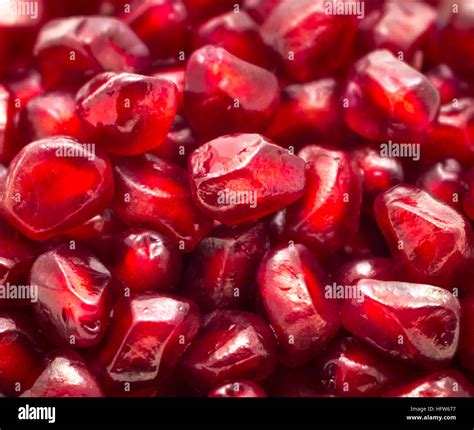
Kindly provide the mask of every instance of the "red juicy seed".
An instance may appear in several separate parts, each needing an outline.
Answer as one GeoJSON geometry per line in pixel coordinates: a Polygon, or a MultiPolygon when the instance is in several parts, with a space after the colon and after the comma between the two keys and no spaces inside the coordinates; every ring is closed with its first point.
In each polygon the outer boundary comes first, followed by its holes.
{"type": "Polygon", "coordinates": [[[110,246],[108,264],[111,270],[123,283],[123,287],[134,292],[142,292],[148,290],[172,291],[176,286],[180,278],[182,269],[181,255],[175,244],[162,234],[149,230],[135,228],[124,232],[116,236],[109,242],[110,246]]]}
{"type": "MultiPolygon", "coordinates": [[[[264,40],[277,54],[287,75],[292,79],[302,82],[329,75],[343,66],[350,58],[350,54],[358,24],[358,18],[354,15],[327,14],[328,1],[324,0],[293,0],[283,2],[275,8],[265,21],[261,29],[261,33],[264,40]]],[[[330,2],[328,6],[337,6],[336,2],[330,2]]]]}
{"type": "Polygon", "coordinates": [[[363,177],[364,205],[367,212],[372,213],[373,203],[377,195],[389,189],[403,181],[404,175],[402,163],[398,159],[386,157],[381,155],[381,150],[369,145],[364,145],[353,150],[352,153],[353,158],[361,169],[363,177]]]}
{"type": "Polygon", "coordinates": [[[474,335],[474,294],[470,294],[461,299],[461,327],[459,349],[458,353],[462,365],[467,369],[474,370],[474,344],[472,340],[474,335]]]}
{"type": "Polygon", "coordinates": [[[245,12],[236,12],[232,11],[225,14],[215,17],[201,25],[196,31],[194,37],[193,42],[195,49],[207,45],[214,45],[219,46],[225,49],[230,53],[243,60],[248,62],[268,69],[272,68],[271,56],[268,47],[264,44],[259,32],[259,27],[253,19],[245,12]]]}
{"type": "Polygon", "coordinates": [[[325,292],[328,282],[318,263],[307,248],[302,245],[291,245],[274,249],[266,255],[259,268],[257,278],[260,294],[269,320],[277,336],[279,343],[279,359],[284,365],[295,367],[305,364],[318,355],[336,334],[340,326],[339,307],[337,300],[325,297],[325,292]]]}
{"type": "Polygon", "coordinates": [[[342,139],[341,133],[345,130],[345,124],[342,115],[337,82],[333,79],[322,79],[322,80],[300,84],[289,85],[283,90],[281,103],[269,128],[265,133],[269,137],[284,147],[294,146],[300,147],[305,144],[312,143],[316,140],[326,139],[338,141],[342,139]]]}
{"type": "Polygon", "coordinates": [[[455,210],[446,204],[432,197],[429,193],[413,186],[403,185],[398,185],[377,198],[374,206],[377,222],[389,245],[393,254],[400,257],[412,275],[421,282],[436,281],[437,285],[445,285],[456,271],[463,268],[469,256],[472,233],[471,227],[466,219],[455,210]]]}
{"type": "Polygon", "coordinates": [[[418,1],[400,2],[388,0],[382,8],[373,12],[363,20],[360,29],[358,44],[366,52],[375,49],[389,49],[396,57],[402,55],[404,60],[410,61],[417,50],[425,48],[431,36],[435,30],[437,14],[435,9],[428,5],[418,1]]]}
{"type": "Polygon", "coordinates": [[[33,398],[38,397],[103,397],[103,393],[97,382],[78,353],[70,349],[65,349],[52,352],[46,357],[42,370],[31,387],[20,396],[33,398]]]}
{"type": "Polygon", "coordinates": [[[440,92],[440,100],[442,105],[452,102],[454,98],[459,98],[468,94],[469,92],[468,84],[459,77],[455,73],[447,64],[440,64],[427,72],[426,76],[434,86],[440,92]]]}
{"type": "Polygon", "coordinates": [[[66,135],[81,140],[83,137],[81,125],[80,121],[76,113],[76,105],[74,97],[70,93],[60,92],[51,92],[38,95],[30,99],[26,104],[20,114],[20,122],[18,128],[23,137],[24,144],[37,140],[52,136],[66,135]]]}
{"type": "Polygon", "coordinates": [[[126,72],[133,72],[142,69],[148,65],[149,57],[149,50],[129,27],[117,19],[108,17],[71,17],[49,21],[40,31],[34,50],[45,85],[50,88],[57,86],[74,88],[83,83],[98,73],[105,71],[126,72]],[[70,60],[72,55],[75,60],[70,60]]]}
{"type": "Polygon", "coordinates": [[[398,260],[391,258],[386,258],[376,257],[372,258],[353,260],[345,264],[338,269],[335,274],[334,277],[338,285],[344,286],[356,284],[359,279],[374,279],[388,281],[403,281],[403,268],[398,260]]]}
{"type": "Polygon", "coordinates": [[[342,248],[356,232],[359,218],[362,193],[360,176],[355,164],[348,153],[341,151],[314,145],[310,145],[302,149],[298,155],[306,161],[306,190],[302,199],[287,209],[285,233],[288,238],[301,243],[317,251],[331,252],[342,248]]]}
{"type": "Polygon", "coordinates": [[[243,0],[243,8],[254,20],[260,24],[264,22],[264,21],[271,13],[283,0],[243,0]]]}
{"type": "Polygon", "coordinates": [[[386,393],[383,397],[408,397],[412,398],[417,397],[427,398],[440,397],[474,397],[474,388],[464,376],[457,371],[451,369],[438,372],[425,377],[398,388],[392,390],[386,393]]]}
{"type": "Polygon", "coordinates": [[[397,362],[388,359],[375,350],[367,346],[356,338],[348,336],[340,339],[331,344],[317,360],[314,366],[315,378],[317,383],[321,385],[326,393],[344,397],[364,397],[377,395],[391,386],[398,383],[408,373],[407,368],[397,362]]]}
{"type": "Polygon", "coordinates": [[[239,381],[237,382],[230,382],[223,385],[212,390],[208,395],[208,397],[229,398],[244,398],[267,397],[265,392],[260,386],[253,382],[249,381],[239,381]]]}
{"type": "Polygon", "coordinates": [[[209,45],[195,51],[189,60],[186,71],[185,84],[185,113],[193,129],[204,138],[210,139],[225,134],[240,132],[263,132],[270,123],[279,102],[279,89],[278,82],[275,76],[266,70],[237,58],[222,48],[209,45]]]}
{"type": "Polygon", "coordinates": [[[157,156],[171,162],[178,164],[183,167],[187,166],[189,156],[199,145],[199,143],[192,132],[187,123],[181,116],[176,116],[173,125],[164,142],[158,147],[150,151],[157,156]]]}
{"type": "Polygon", "coordinates": [[[474,98],[464,98],[442,106],[438,118],[428,133],[426,142],[422,145],[422,150],[424,154],[423,161],[427,162],[440,160],[451,157],[466,165],[471,165],[474,161],[474,98]],[[449,141],[449,145],[445,144],[449,141]]]}
{"type": "Polygon", "coordinates": [[[98,76],[80,89],[77,95],[77,112],[90,138],[95,141],[108,152],[125,155],[141,154],[163,143],[170,129],[177,111],[177,93],[176,86],[170,81],[156,78],[124,73],[116,75],[109,73],[98,76]]]}
{"type": "Polygon", "coordinates": [[[20,71],[6,79],[5,82],[13,95],[14,100],[19,100],[21,107],[25,106],[30,99],[42,93],[43,91],[41,79],[41,75],[36,70],[30,69],[28,70],[20,71]]]}
{"type": "Polygon", "coordinates": [[[34,328],[34,322],[24,315],[8,312],[2,312],[0,315],[0,393],[10,396],[19,395],[28,385],[41,357],[43,350],[42,345],[39,344],[39,337],[34,328]]]}
{"type": "Polygon", "coordinates": [[[217,310],[204,317],[200,332],[182,357],[178,371],[178,376],[184,385],[194,392],[201,393],[207,393],[214,387],[227,381],[235,379],[247,379],[253,382],[261,381],[268,377],[275,368],[276,360],[274,336],[269,327],[260,317],[246,312],[226,310],[217,310]]]}
{"type": "Polygon", "coordinates": [[[184,101],[185,72],[185,68],[177,67],[176,68],[164,69],[152,74],[151,76],[157,78],[166,79],[172,82],[176,85],[177,91],[177,111],[179,112],[183,109],[184,101]]]}
{"type": "Polygon", "coordinates": [[[0,84],[0,162],[9,163],[18,149],[13,136],[13,129],[15,114],[14,101],[11,93],[7,88],[0,84]]]}
{"type": "Polygon", "coordinates": [[[66,137],[56,137],[33,142],[25,147],[15,158],[10,165],[3,202],[5,213],[9,221],[25,235],[36,240],[48,239],[67,229],[78,225],[86,221],[107,207],[112,198],[114,186],[111,165],[105,156],[66,137]]]}
{"type": "Polygon", "coordinates": [[[188,39],[188,33],[187,12],[185,6],[181,0],[149,0],[145,2],[137,1],[130,4],[130,12],[121,14],[121,17],[147,46],[155,59],[176,61],[177,63],[179,54],[186,51],[188,39]]]}
{"type": "Polygon", "coordinates": [[[266,223],[261,222],[256,224],[233,227],[219,226],[199,243],[188,264],[184,277],[182,293],[198,304],[203,312],[209,312],[216,309],[236,308],[246,309],[254,292],[252,286],[257,266],[269,247],[266,223]]]}
{"type": "Polygon", "coordinates": [[[461,199],[463,191],[463,181],[462,177],[463,171],[462,166],[454,159],[446,159],[446,160],[436,163],[420,175],[417,180],[417,185],[430,193],[435,197],[456,209],[461,209],[461,199]]]}
{"type": "Polygon", "coordinates": [[[109,318],[110,287],[111,277],[109,272],[95,256],[84,248],[79,247],[72,249],[67,245],[63,245],[53,250],[41,255],[35,262],[31,270],[30,283],[38,289],[38,301],[33,307],[42,330],[51,342],[57,345],[70,345],[74,347],[88,347],[98,344],[103,337],[109,318]]]}
{"type": "Polygon", "coordinates": [[[384,353],[407,362],[430,369],[444,367],[452,360],[457,348],[459,337],[460,309],[458,300],[450,293],[444,289],[428,285],[409,283],[362,279],[355,284],[359,298],[351,298],[346,301],[342,309],[342,321],[345,329],[384,353]]]}
{"type": "Polygon", "coordinates": [[[189,160],[190,182],[194,200],[201,209],[214,218],[227,225],[234,225],[257,219],[276,211],[292,203],[302,196],[305,184],[304,171],[304,161],[284,149],[273,144],[261,135],[253,134],[237,134],[216,139],[201,146],[193,152],[189,160]]]}
{"type": "Polygon", "coordinates": [[[177,244],[181,251],[190,252],[196,245],[212,228],[212,220],[208,218],[194,206],[189,188],[187,174],[184,169],[161,159],[151,154],[145,154],[139,157],[123,158],[117,161],[115,168],[116,190],[114,205],[114,210],[123,221],[134,226],[147,226],[164,234],[177,244]]]}
{"type": "Polygon", "coordinates": [[[171,376],[181,355],[197,333],[200,323],[200,316],[196,305],[185,299],[160,293],[135,296],[121,299],[115,307],[113,322],[106,338],[93,364],[101,376],[104,389],[113,394],[126,393],[128,385],[132,392],[138,390],[159,385],[162,381],[171,376]]]}
{"type": "Polygon", "coordinates": [[[421,74],[395,57],[388,50],[378,50],[370,53],[356,62],[346,85],[345,98],[347,102],[347,107],[344,112],[347,123],[354,131],[362,136],[372,140],[401,139],[417,139],[434,120],[439,108],[440,102],[439,95],[435,87],[421,74]]]}

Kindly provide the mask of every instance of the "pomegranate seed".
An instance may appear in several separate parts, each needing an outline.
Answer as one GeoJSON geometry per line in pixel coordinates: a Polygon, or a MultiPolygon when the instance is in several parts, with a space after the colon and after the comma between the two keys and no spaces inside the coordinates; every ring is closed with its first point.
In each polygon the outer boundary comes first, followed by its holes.
{"type": "Polygon", "coordinates": [[[212,220],[203,215],[193,204],[186,171],[182,168],[161,159],[151,154],[145,154],[138,157],[123,158],[117,161],[115,168],[116,193],[113,207],[120,219],[131,226],[147,226],[166,235],[178,246],[181,251],[191,252],[197,244],[212,228],[212,220]]]}
{"type": "Polygon", "coordinates": [[[236,382],[230,382],[218,387],[214,389],[209,393],[208,397],[233,398],[248,398],[263,397],[267,397],[264,391],[260,386],[253,382],[249,381],[240,381],[236,382]]]}
{"type": "Polygon", "coordinates": [[[189,60],[186,71],[185,82],[185,108],[186,116],[194,130],[204,138],[211,139],[225,134],[241,132],[262,132],[267,128],[278,106],[279,100],[279,88],[277,79],[273,74],[266,70],[237,58],[222,48],[209,45],[196,50],[189,60]]]}
{"type": "Polygon", "coordinates": [[[254,20],[260,24],[264,22],[264,21],[271,13],[283,0],[243,0],[243,8],[254,20]]]}
{"type": "Polygon", "coordinates": [[[464,267],[469,256],[472,233],[471,227],[465,218],[449,206],[434,198],[426,192],[413,186],[403,185],[398,185],[378,197],[375,202],[375,213],[377,222],[389,245],[393,254],[400,257],[414,278],[421,282],[436,281],[438,286],[447,283],[455,271],[464,267]]]}
{"type": "Polygon", "coordinates": [[[148,46],[153,57],[162,60],[171,60],[173,63],[178,61],[180,52],[184,53],[188,39],[187,16],[186,8],[181,0],[149,0],[145,2],[136,1],[130,5],[131,12],[126,14],[121,14],[121,17],[144,43],[148,46]]]}
{"type": "Polygon", "coordinates": [[[22,107],[32,98],[42,93],[43,89],[41,81],[41,75],[36,70],[30,69],[18,72],[16,74],[5,79],[5,83],[13,95],[14,100],[19,101],[19,106],[22,107]]]}
{"type": "Polygon", "coordinates": [[[436,89],[423,75],[395,57],[388,50],[377,50],[368,54],[356,62],[346,87],[345,96],[347,107],[344,112],[347,123],[358,134],[369,139],[382,141],[388,139],[418,139],[434,120],[439,108],[440,103],[439,94],[436,89]]]}
{"type": "Polygon", "coordinates": [[[387,49],[392,52],[395,56],[402,60],[410,61],[413,57],[416,51],[427,47],[427,44],[435,30],[437,14],[435,9],[428,5],[418,1],[401,2],[387,0],[381,10],[376,10],[364,19],[361,24],[358,42],[365,52],[377,49],[387,49]]]}
{"type": "Polygon", "coordinates": [[[264,40],[277,54],[286,73],[291,79],[303,82],[329,75],[342,67],[349,58],[359,21],[355,15],[326,14],[327,4],[326,0],[298,0],[296,1],[283,1],[272,11],[261,27],[261,33],[264,40]]]}
{"type": "Polygon", "coordinates": [[[401,360],[431,369],[447,366],[456,352],[459,336],[459,324],[460,312],[458,300],[450,293],[444,289],[428,285],[367,279],[361,279],[355,285],[358,294],[362,297],[347,299],[342,309],[342,321],[345,329],[384,353],[401,360]]]}
{"type": "Polygon", "coordinates": [[[149,61],[149,50],[129,27],[117,19],[109,17],[74,17],[58,19],[50,21],[42,28],[38,36],[34,50],[43,79],[44,84],[48,87],[77,87],[98,73],[105,71],[124,72],[134,72],[145,68],[149,61]]]}
{"type": "Polygon", "coordinates": [[[276,211],[292,203],[302,196],[305,184],[304,171],[304,161],[272,143],[261,135],[253,134],[239,134],[218,138],[201,146],[193,152],[189,160],[190,181],[194,200],[201,209],[214,218],[227,225],[234,225],[257,219],[276,211]]]}
{"type": "Polygon", "coordinates": [[[33,306],[42,331],[47,334],[50,341],[57,345],[70,345],[74,347],[89,347],[97,344],[103,336],[109,319],[109,301],[111,276],[108,270],[87,249],[79,247],[72,249],[67,245],[63,245],[55,249],[41,255],[35,262],[31,270],[30,283],[38,289],[38,302],[33,306]]]}
{"type": "Polygon", "coordinates": [[[74,98],[71,94],[64,92],[51,92],[38,95],[30,99],[22,110],[20,116],[19,130],[23,136],[23,140],[25,144],[37,140],[52,136],[66,135],[75,138],[79,140],[83,140],[83,136],[80,121],[76,113],[76,104],[74,98]]]}
{"type": "Polygon", "coordinates": [[[207,393],[213,388],[229,380],[247,379],[253,382],[262,381],[272,373],[276,364],[275,343],[274,337],[268,325],[259,317],[251,313],[232,310],[217,310],[204,317],[200,332],[190,346],[183,355],[178,370],[178,374],[183,384],[193,391],[199,393],[207,393]]]}
{"type": "Polygon", "coordinates": [[[206,45],[213,45],[222,47],[231,54],[245,61],[270,70],[272,66],[271,56],[268,47],[264,44],[259,32],[259,27],[253,19],[245,12],[236,12],[232,11],[221,15],[217,16],[206,22],[199,27],[195,33],[193,43],[195,48],[199,48],[206,45]]]}
{"type": "Polygon", "coordinates": [[[415,381],[408,384],[385,393],[385,397],[450,397],[470,397],[474,396],[474,389],[467,379],[457,371],[450,369],[438,372],[415,381]]]}
{"type": "Polygon", "coordinates": [[[460,98],[469,94],[468,84],[459,77],[455,73],[447,64],[440,64],[427,72],[426,76],[437,90],[439,91],[441,103],[443,105],[451,102],[456,98],[460,98]]]}
{"type": "Polygon", "coordinates": [[[15,141],[13,135],[13,130],[15,115],[14,101],[11,93],[7,88],[0,84],[0,162],[7,163],[11,161],[18,149],[15,144],[15,141]]]}
{"type": "Polygon", "coordinates": [[[338,87],[335,79],[324,79],[306,83],[289,85],[283,90],[281,103],[269,128],[265,134],[280,145],[287,147],[298,145],[299,148],[305,144],[312,143],[316,140],[326,139],[339,141],[342,137],[341,132],[345,130],[345,123],[341,117],[341,113],[338,87]]]}
{"type": "Polygon", "coordinates": [[[182,267],[181,255],[175,244],[162,234],[149,230],[135,228],[119,234],[110,241],[110,247],[108,263],[111,270],[121,281],[125,289],[139,293],[147,290],[172,291],[176,286],[180,278],[182,267]]]}
{"type": "Polygon", "coordinates": [[[150,76],[162,79],[166,79],[174,83],[177,89],[177,111],[179,112],[183,109],[184,103],[184,97],[185,75],[185,68],[177,67],[158,71],[150,76]]]}
{"type": "Polygon", "coordinates": [[[377,395],[396,383],[408,373],[404,366],[383,356],[375,350],[367,346],[356,338],[349,336],[338,339],[317,359],[314,370],[316,378],[326,393],[344,397],[364,397],[377,395]]]}
{"type": "Polygon", "coordinates": [[[52,397],[56,398],[61,397],[103,397],[103,394],[96,380],[90,372],[80,355],[73,350],[68,349],[54,351],[46,357],[42,370],[31,387],[23,393],[21,397],[52,397]]]}
{"type": "Polygon", "coordinates": [[[106,338],[94,360],[93,367],[101,375],[102,386],[109,393],[119,394],[129,391],[134,391],[155,386],[171,376],[181,355],[199,330],[200,316],[196,305],[185,299],[160,293],[143,295],[135,295],[129,298],[122,298],[117,304],[114,311],[114,317],[106,338]]]}
{"type": "Polygon", "coordinates": [[[25,235],[36,240],[48,239],[67,229],[78,225],[86,221],[107,207],[112,198],[114,185],[113,184],[112,169],[106,156],[65,137],[56,137],[33,142],[20,151],[10,165],[3,202],[5,214],[10,222],[25,235]]]}
{"type": "Polygon", "coordinates": [[[291,367],[301,366],[317,356],[336,334],[340,326],[339,305],[336,300],[325,297],[325,288],[328,283],[326,277],[309,250],[302,245],[291,245],[274,249],[266,255],[259,268],[257,278],[259,289],[268,318],[275,332],[279,342],[279,359],[285,365],[291,367]]]}
{"type": "Polygon", "coordinates": [[[381,151],[370,145],[365,145],[357,148],[352,151],[352,155],[362,172],[363,178],[363,192],[365,208],[366,212],[372,213],[373,203],[377,195],[384,192],[403,181],[404,177],[404,173],[402,164],[398,159],[381,156],[381,151]]]}
{"type": "Polygon", "coordinates": [[[0,393],[10,396],[19,395],[28,385],[43,352],[43,346],[35,329],[34,322],[29,319],[26,315],[9,312],[0,312],[0,393]]]}
{"type": "Polygon", "coordinates": [[[463,170],[461,165],[454,159],[447,159],[433,165],[422,173],[417,180],[417,185],[427,191],[435,197],[451,206],[455,209],[461,209],[461,199],[463,191],[463,181],[462,176],[463,170]]]}
{"type": "Polygon", "coordinates": [[[202,311],[206,313],[216,309],[228,309],[232,308],[243,309],[249,304],[253,291],[252,285],[257,266],[269,247],[266,223],[260,222],[255,224],[232,227],[219,226],[199,243],[192,255],[185,272],[182,293],[198,304],[202,311]]]}
{"type": "Polygon", "coordinates": [[[464,98],[442,106],[438,117],[427,135],[427,139],[422,148],[426,162],[431,161],[436,161],[451,157],[466,165],[471,165],[474,161],[474,98],[464,98]],[[445,145],[447,141],[450,145],[445,145]]]}
{"type": "Polygon", "coordinates": [[[353,260],[340,267],[335,274],[334,277],[338,285],[354,285],[361,279],[373,279],[387,281],[403,281],[403,268],[398,260],[391,258],[375,257],[365,259],[353,260]]]}
{"type": "Polygon", "coordinates": [[[77,95],[77,112],[91,140],[96,141],[108,152],[125,155],[141,154],[163,143],[170,129],[177,111],[177,91],[175,85],[167,80],[125,73],[115,74],[110,72],[99,75],[80,89],[77,95]]]}
{"type": "Polygon", "coordinates": [[[317,251],[331,252],[342,248],[347,241],[356,233],[359,217],[362,193],[361,188],[361,179],[355,164],[348,153],[341,151],[314,145],[310,145],[302,149],[298,155],[306,161],[306,177],[307,183],[305,196],[287,210],[285,231],[288,238],[305,245],[317,251]]]}

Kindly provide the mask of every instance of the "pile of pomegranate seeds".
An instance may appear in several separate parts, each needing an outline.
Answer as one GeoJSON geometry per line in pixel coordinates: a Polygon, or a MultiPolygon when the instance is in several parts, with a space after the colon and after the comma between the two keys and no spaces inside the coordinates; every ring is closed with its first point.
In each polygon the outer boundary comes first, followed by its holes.
{"type": "Polygon", "coordinates": [[[27,397],[368,397],[474,397],[474,4],[473,0],[39,0],[0,0],[0,373],[0,396],[27,397]]]}

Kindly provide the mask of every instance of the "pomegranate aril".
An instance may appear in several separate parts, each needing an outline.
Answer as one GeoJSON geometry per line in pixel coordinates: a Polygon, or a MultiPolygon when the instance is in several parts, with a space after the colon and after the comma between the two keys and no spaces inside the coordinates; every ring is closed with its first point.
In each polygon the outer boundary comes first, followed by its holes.
{"type": "Polygon", "coordinates": [[[159,293],[135,295],[129,298],[122,298],[115,307],[113,320],[107,336],[93,361],[93,368],[100,375],[103,389],[109,394],[117,395],[157,386],[171,376],[181,355],[197,333],[200,323],[200,316],[197,306],[188,300],[173,296],[159,293]]]}
{"type": "Polygon", "coordinates": [[[374,279],[386,281],[402,281],[404,276],[403,273],[403,268],[399,261],[392,258],[376,257],[372,258],[353,260],[338,268],[334,275],[337,284],[342,286],[355,285],[359,279],[374,279]]]}
{"type": "Polygon", "coordinates": [[[421,149],[424,155],[423,160],[425,162],[441,160],[445,158],[454,158],[463,164],[470,165],[474,163],[474,98],[463,98],[452,102],[442,106],[439,114],[434,124],[427,134],[426,141],[422,145],[421,149]],[[449,145],[445,144],[449,141],[449,145]]]}
{"type": "Polygon", "coordinates": [[[201,146],[193,152],[189,160],[190,182],[194,200],[201,209],[215,219],[227,225],[234,225],[257,219],[276,211],[294,202],[303,195],[305,183],[304,161],[258,134],[236,134],[215,139],[201,146]]]}
{"type": "Polygon", "coordinates": [[[345,96],[347,106],[344,110],[345,119],[352,130],[360,135],[369,139],[383,141],[389,139],[412,139],[416,142],[434,120],[439,108],[440,102],[439,94],[435,87],[420,73],[395,57],[387,50],[376,50],[359,59],[355,64],[346,85],[345,96]]]}
{"type": "Polygon", "coordinates": [[[81,224],[105,209],[111,201],[114,188],[112,170],[110,163],[106,156],[67,137],[54,137],[34,142],[26,146],[19,152],[10,165],[5,187],[5,193],[2,202],[6,216],[11,223],[26,236],[36,240],[48,239],[59,234],[63,231],[81,224]]]}
{"type": "Polygon", "coordinates": [[[261,132],[265,130],[270,123],[279,103],[279,86],[276,77],[270,72],[240,59],[220,47],[208,45],[195,51],[190,58],[187,66],[185,80],[185,114],[193,129],[203,138],[210,139],[230,133],[261,132]]]}
{"type": "Polygon", "coordinates": [[[461,210],[461,200],[463,192],[463,170],[461,165],[454,159],[450,158],[439,162],[427,169],[417,178],[417,185],[427,191],[435,197],[451,206],[455,209],[461,210]]]}
{"type": "Polygon", "coordinates": [[[208,395],[208,397],[221,398],[244,398],[267,397],[265,392],[260,386],[253,382],[249,381],[237,381],[235,382],[230,382],[218,387],[214,388],[208,395]]]}
{"type": "Polygon", "coordinates": [[[140,39],[147,45],[154,60],[168,60],[174,63],[178,62],[180,53],[186,53],[188,42],[188,32],[187,11],[184,4],[181,0],[148,0],[146,1],[136,1],[131,4],[126,13],[122,13],[120,16],[125,23],[127,23],[140,39]]]}
{"type": "Polygon", "coordinates": [[[243,11],[237,12],[232,11],[225,14],[217,16],[202,24],[195,32],[193,40],[194,47],[197,48],[207,45],[213,45],[222,47],[231,54],[245,61],[267,69],[272,69],[272,59],[268,47],[264,44],[259,32],[259,27],[247,13],[243,11]]]}
{"type": "Polygon", "coordinates": [[[402,364],[383,356],[376,350],[371,348],[352,336],[347,336],[339,339],[334,342],[319,356],[314,365],[314,379],[321,385],[323,392],[344,397],[360,397],[375,396],[397,383],[408,374],[407,368],[402,364]]]}
{"type": "Polygon", "coordinates": [[[425,398],[442,397],[446,397],[450,398],[457,397],[474,397],[474,388],[466,378],[456,370],[448,369],[430,375],[389,391],[383,397],[408,397],[412,398],[417,397],[425,398]]]}
{"type": "Polygon", "coordinates": [[[356,165],[347,152],[314,145],[310,145],[302,149],[298,154],[306,163],[306,192],[300,200],[288,208],[286,214],[285,237],[305,245],[319,253],[325,253],[339,250],[355,235],[358,225],[362,195],[361,178],[356,165]]]}
{"type": "Polygon", "coordinates": [[[219,226],[206,236],[195,249],[188,262],[183,281],[182,294],[189,298],[199,305],[200,309],[205,313],[218,309],[244,309],[249,306],[253,291],[253,283],[257,266],[269,247],[267,225],[263,221],[255,224],[232,227],[219,226]]]}
{"type": "Polygon", "coordinates": [[[42,330],[51,342],[59,346],[64,346],[68,345],[75,348],[88,347],[98,344],[102,338],[108,323],[110,311],[110,301],[111,275],[104,265],[87,249],[80,247],[71,248],[65,244],[38,257],[31,270],[30,282],[38,291],[38,302],[33,305],[36,316],[42,330]]]}
{"type": "Polygon", "coordinates": [[[254,20],[260,24],[264,22],[264,21],[271,13],[283,0],[244,0],[242,7],[254,20]]]}
{"type": "Polygon", "coordinates": [[[403,181],[404,177],[404,173],[402,164],[399,159],[382,156],[381,149],[370,145],[365,145],[352,150],[352,156],[361,170],[363,178],[363,185],[364,207],[367,213],[372,213],[373,203],[378,194],[384,192],[403,181]]]}
{"type": "Polygon", "coordinates": [[[314,257],[309,250],[302,245],[297,244],[277,248],[271,251],[266,255],[258,269],[257,280],[265,311],[278,339],[279,347],[279,359],[285,365],[291,367],[297,367],[305,364],[317,356],[337,333],[340,326],[339,305],[338,300],[325,297],[328,280],[314,257]]]}
{"type": "Polygon", "coordinates": [[[170,129],[177,111],[177,90],[175,85],[167,80],[126,73],[116,74],[109,72],[99,75],[80,89],[76,97],[78,114],[90,139],[96,142],[108,152],[124,155],[132,155],[141,154],[158,146],[163,143],[170,129]]]}
{"type": "Polygon", "coordinates": [[[10,162],[18,148],[13,135],[14,131],[15,117],[15,109],[14,100],[11,92],[4,86],[0,84],[0,162],[6,163],[10,162]]]}
{"type": "Polygon", "coordinates": [[[426,72],[426,76],[439,92],[440,96],[441,105],[447,104],[453,101],[453,99],[462,97],[470,93],[468,84],[459,77],[455,73],[447,64],[440,64],[426,72]]]}
{"type": "Polygon", "coordinates": [[[82,16],[57,19],[48,22],[41,30],[37,39],[34,52],[37,57],[39,69],[42,75],[44,84],[49,88],[58,87],[76,88],[83,83],[98,73],[105,71],[124,72],[132,72],[139,71],[147,67],[149,62],[149,50],[128,26],[116,18],[95,16],[91,17],[82,16]]]}
{"type": "Polygon", "coordinates": [[[175,67],[173,68],[163,69],[159,71],[152,74],[151,76],[156,78],[169,80],[174,83],[177,89],[177,110],[179,113],[183,109],[184,103],[184,97],[185,75],[185,69],[181,67],[175,67]]]}
{"type": "Polygon", "coordinates": [[[258,382],[267,378],[275,368],[276,360],[276,348],[274,336],[270,328],[264,320],[251,313],[233,310],[217,310],[204,317],[200,332],[183,355],[178,370],[178,376],[181,382],[190,392],[203,394],[207,393],[216,386],[230,380],[237,379],[243,379],[258,382]]]}
{"type": "Polygon", "coordinates": [[[199,241],[212,229],[213,221],[194,206],[189,187],[187,173],[185,169],[161,159],[151,154],[146,154],[136,157],[118,159],[115,166],[116,191],[113,209],[122,221],[133,226],[147,227],[158,231],[166,235],[178,246],[181,251],[188,252],[192,251],[199,241]]]}
{"type": "Polygon", "coordinates": [[[119,234],[108,242],[110,248],[106,262],[114,275],[123,283],[124,294],[131,291],[137,293],[150,290],[156,290],[169,292],[175,289],[181,276],[182,267],[181,254],[175,244],[164,235],[150,230],[134,228],[119,234]]]}
{"type": "Polygon", "coordinates": [[[0,312],[0,393],[9,396],[19,395],[30,383],[38,363],[41,359],[44,348],[35,329],[34,321],[30,320],[26,315],[10,312],[0,312]]]}
{"type": "Polygon", "coordinates": [[[276,7],[272,11],[261,27],[261,32],[263,39],[276,53],[286,73],[291,79],[301,82],[307,81],[332,74],[342,68],[349,59],[359,21],[355,15],[326,14],[327,1],[323,0],[295,0],[282,2],[276,7]]]}
{"type": "Polygon", "coordinates": [[[387,49],[400,59],[410,61],[413,57],[416,51],[425,49],[436,27],[436,10],[432,7],[419,1],[400,2],[392,0],[388,0],[381,9],[374,11],[365,18],[360,26],[358,44],[365,52],[375,49],[387,49]]]}
{"type": "Polygon", "coordinates": [[[5,84],[10,90],[16,103],[21,107],[25,106],[30,99],[40,94],[44,91],[42,85],[41,76],[35,69],[30,69],[19,71],[5,79],[5,84]]]}
{"type": "Polygon", "coordinates": [[[405,185],[399,185],[377,197],[374,207],[377,222],[389,245],[394,255],[400,257],[410,274],[419,282],[434,282],[438,285],[444,286],[451,279],[454,274],[465,266],[470,252],[472,236],[472,230],[467,220],[459,213],[451,207],[433,197],[425,191],[413,186],[405,185]]]}
{"type": "Polygon", "coordinates": [[[61,349],[53,352],[47,355],[41,371],[30,388],[23,393],[21,397],[39,398],[52,397],[56,398],[63,397],[103,397],[102,391],[95,378],[89,371],[84,361],[78,353],[71,349],[61,349]]]}
{"type": "Polygon", "coordinates": [[[295,146],[299,148],[305,144],[312,143],[317,140],[340,141],[346,128],[342,115],[338,86],[335,79],[323,79],[307,83],[290,85],[283,89],[281,103],[270,126],[264,134],[279,144],[286,147],[295,146]]]}
{"type": "Polygon", "coordinates": [[[393,357],[415,365],[430,369],[445,367],[453,358],[457,348],[459,338],[460,308],[458,300],[449,292],[443,289],[429,285],[368,279],[361,279],[355,285],[358,297],[347,299],[342,307],[342,321],[345,329],[382,352],[393,357]]]}
{"type": "Polygon", "coordinates": [[[21,111],[18,129],[22,136],[22,140],[24,144],[52,136],[66,135],[75,138],[79,140],[83,140],[83,136],[81,124],[76,112],[76,103],[73,95],[65,92],[50,92],[35,96],[28,101],[21,111]]]}
{"type": "Polygon", "coordinates": [[[458,353],[460,361],[463,367],[471,371],[474,371],[474,344],[473,340],[474,332],[474,294],[471,292],[459,301],[461,301],[461,325],[459,349],[458,353]]]}

